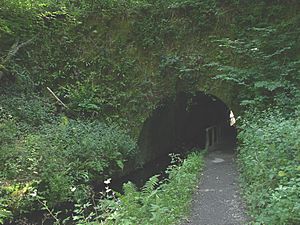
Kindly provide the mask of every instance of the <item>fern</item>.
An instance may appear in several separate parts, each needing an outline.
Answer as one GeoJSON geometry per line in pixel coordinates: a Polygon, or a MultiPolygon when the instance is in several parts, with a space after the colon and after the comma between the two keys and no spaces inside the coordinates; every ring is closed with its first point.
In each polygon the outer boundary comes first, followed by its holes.
{"type": "Polygon", "coordinates": [[[159,181],[159,175],[154,175],[156,176],[152,176],[146,183],[143,187],[142,190],[143,195],[148,195],[152,193],[158,185],[159,181]]]}

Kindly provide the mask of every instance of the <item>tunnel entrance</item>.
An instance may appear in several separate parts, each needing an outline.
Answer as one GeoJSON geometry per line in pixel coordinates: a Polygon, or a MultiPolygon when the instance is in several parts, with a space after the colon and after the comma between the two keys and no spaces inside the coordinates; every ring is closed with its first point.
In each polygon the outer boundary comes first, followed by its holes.
{"type": "Polygon", "coordinates": [[[162,102],[144,124],[138,143],[140,151],[140,162],[147,162],[172,152],[176,153],[180,153],[195,147],[200,149],[209,148],[218,144],[235,144],[235,128],[230,123],[230,117],[232,113],[225,103],[216,97],[201,92],[191,93],[182,92],[177,94],[175,99],[167,99],[162,102]]]}
{"type": "Polygon", "coordinates": [[[147,180],[153,175],[160,174],[162,178],[165,176],[164,172],[170,163],[169,153],[179,153],[183,155],[189,150],[194,148],[211,150],[215,147],[226,145],[235,145],[235,128],[229,125],[234,121],[230,118],[231,112],[224,102],[214,96],[208,95],[202,92],[198,92],[194,94],[182,92],[177,94],[175,99],[165,99],[161,103],[144,124],[138,141],[139,151],[138,157],[134,163],[130,163],[130,165],[135,164],[134,169],[120,177],[113,179],[112,185],[113,189],[122,192],[122,184],[131,181],[138,187],[142,187],[147,180]]]}

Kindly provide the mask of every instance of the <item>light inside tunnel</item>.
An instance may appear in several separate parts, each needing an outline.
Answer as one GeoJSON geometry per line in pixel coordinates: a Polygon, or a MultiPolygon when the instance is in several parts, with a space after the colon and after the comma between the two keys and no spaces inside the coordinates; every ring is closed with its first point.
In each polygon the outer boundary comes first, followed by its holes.
{"type": "Polygon", "coordinates": [[[233,111],[231,109],[230,114],[230,126],[235,126],[233,125],[237,122],[236,121],[233,111]]]}

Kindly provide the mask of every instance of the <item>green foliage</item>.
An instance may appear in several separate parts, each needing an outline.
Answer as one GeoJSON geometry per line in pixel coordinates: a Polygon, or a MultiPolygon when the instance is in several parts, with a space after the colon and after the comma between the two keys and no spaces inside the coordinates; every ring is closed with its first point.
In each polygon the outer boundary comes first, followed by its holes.
{"type": "MultiPolygon", "coordinates": [[[[298,82],[299,62],[297,42],[299,17],[297,13],[297,3],[283,4],[276,1],[270,5],[265,1],[250,3],[242,1],[198,1],[194,0],[182,1],[173,0],[161,1],[128,1],[88,0],[77,2],[64,0],[59,2],[48,0],[35,2],[24,0],[13,3],[5,2],[6,13],[10,12],[12,16],[3,16],[4,23],[32,24],[31,32],[22,27],[18,29],[11,26],[17,36],[22,33],[28,35],[21,40],[27,40],[34,37],[32,42],[18,53],[19,60],[12,60],[6,67],[18,81],[25,73],[29,80],[39,89],[49,85],[70,106],[71,110],[85,116],[98,117],[125,123],[128,119],[136,135],[138,128],[158,102],[164,97],[172,95],[182,89],[195,89],[198,85],[203,89],[210,89],[213,82],[232,85],[240,94],[234,97],[245,106],[272,104],[283,105],[291,109],[299,103],[294,100],[299,99],[298,82]],[[25,22],[19,14],[22,10],[36,19],[25,22]],[[146,101],[150,104],[139,104],[146,101]],[[207,79],[211,82],[206,86],[207,79]]],[[[9,40],[17,40],[15,36],[9,40]]]]}
{"type": "Polygon", "coordinates": [[[169,55],[164,57],[162,57],[162,59],[159,66],[160,66],[160,72],[162,76],[166,79],[168,79],[168,77],[173,76],[173,81],[174,80],[176,81],[175,77],[179,80],[183,80],[187,82],[195,84],[199,79],[201,72],[203,61],[203,60],[202,56],[198,54],[198,55],[191,54],[187,56],[185,56],[169,55]]]}
{"type": "Polygon", "coordinates": [[[182,161],[177,155],[171,155],[173,164],[170,165],[167,170],[168,178],[160,181],[158,175],[151,177],[139,191],[133,183],[129,182],[123,185],[124,194],[115,193],[109,188],[110,178],[106,182],[106,191],[102,193],[103,195],[99,202],[95,203],[94,199],[87,203],[77,204],[72,219],[77,224],[121,224],[173,224],[177,222],[186,215],[193,191],[199,178],[199,172],[203,166],[203,153],[195,152],[188,155],[186,159],[182,161]]]}
{"type": "Polygon", "coordinates": [[[6,183],[3,187],[6,191],[2,192],[0,198],[8,199],[10,209],[16,212],[24,211],[38,207],[38,205],[32,206],[36,200],[30,196],[33,190],[37,190],[39,196],[43,198],[51,208],[61,203],[88,198],[90,194],[90,183],[109,175],[118,170],[122,170],[125,162],[134,155],[136,146],[134,141],[121,129],[114,125],[107,125],[97,122],[80,121],[70,120],[62,116],[62,121],[58,123],[45,124],[39,128],[38,132],[28,132],[30,133],[17,138],[15,134],[16,130],[15,124],[10,120],[1,123],[0,136],[3,137],[0,154],[0,159],[2,163],[0,166],[0,178],[6,183]]]}
{"type": "MultiPolygon", "coordinates": [[[[292,1],[188,0],[85,0],[81,1],[61,0],[3,0],[0,9],[0,72],[4,74],[0,79],[1,96],[0,101],[0,165],[1,188],[5,189],[0,196],[6,199],[0,207],[0,219],[9,216],[6,212],[19,207],[30,209],[35,200],[29,194],[37,189],[43,207],[48,208],[59,202],[85,199],[90,193],[88,183],[122,168],[127,159],[134,156],[134,141],[119,127],[102,123],[78,120],[78,117],[104,121],[108,124],[119,123],[137,137],[145,119],[163,98],[175,96],[176,91],[217,90],[221,99],[230,96],[230,100],[241,105],[240,109],[260,108],[276,105],[290,113],[299,105],[299,5],[297,1],[292,1]],[[32,89],[44,96],[47,85],[70,107],[65,113],[75,120],[60,116],[55,116],[60,110],[43,98],[31,93],[32,89]]],[[[297,129],[291,120],[281,121],[280,115],[269,120],[265,117],[261,117],[274,126],[264,123],[259,124],[253,120],[240,136],[244,143],[241,163],[249,190],[250,208],[258,204],[258,220],[271,225],[276,219],[281,223],[298,221],[293,210],[283,211],[294,207],[295,190],[299,189],[292,177],[295,172],[294,159],[289,156],[296,151],[284,151],[296,142],[294,133],[288,127],[297,129]],[[264,133],[273,134],[261,140],[254,135],[261,126],[264,133]],[[262,166],[255,168],[256,157],[261,157],[262,166]],[[260,184],[265,183],[271,188],[266,190],[260,184]],[[293,133],[281,139],[281,133],[293,133]],[[266,159],[273,154],[273,162],[266,159]],[[266,149],[271,149],[272,154],[267,154],[266,149]],[[272,140],[273,136],[283,141],[272,140]],[[255,140],[250,149],[251,139],[255,140]],[[275,156],[283,161],[276,161],[275,156]]],[[[170,213],[168,206],[163,205],[159,210],[153,199],[163,190],[155,188],[156,178],[154,177],[143,192],[135,191],[133,186],[127,185],[128,191],[123,198],[133,205],[120,206],[113,201],[103,202],[102,219],[113,215],[109,209],[118,207],[134,221],[148,209],[153,221],[158,221],[157,216],[170,213]],[[136,196],[141,202],[133,201],[136,196]],[[133,212],[139,206],[141,211],[133,212]]],[[[77,220],[84,224],[97,217],[96,212],[87,212],[91,205],[77,205],[77,220]]],[[[171,194],[176,192],[167,187],[171,194]]],[[[173,203],[171,198],[165,201],[173,203]]]]}
{"type": "Polygon", "coordinates": [[[10,119],[22,124],[27,124],[27,127],[31,126],[32,127],[37,127],[42,125],[45,123],[49,123],[55,120],[54,115],[55,109],[54,105],[45,99],[37,96],[33,93],[28,95],[26,94],[22,95],[18,94],[13,95],[9,94],[3,95],[0,96],[0,106],[1,104],[0,113],[1,111],[0,119],[10,119]]]}
{"type": "Polygon", "coordinates": [[[300,31],[296,24],[299,24],[299,16],[295,16],[283,23],[277,23],[248,28],[246,31],[234,38],[225,38],[211,37],[214,49],[218,49],[217,61],[206,64],[207,68],[213,69],[215,75],[213,79],[221,80],[227,82],[235,83],[239,89],[240,93],[240,100],[243,105],[259,107],[265,107],[265,104],[274,105],[279,105],[287,108],[291,110],[299,104],[299,98],[300,94],[298,86],[299,82],[300,61],[299,54],[295,53],[300,50],[297,41],[297,35],[300,31]],[[293,29],[292,33],[287,31],[293,29]]]}
{"type": "Polygon", "coordinates": [[[0,199],[0,224],[4,224],[4,221],[10,218],[11,218],[12,214],[7,208],[7,205],[3,203],[3,201],[4,200],[0,199]]]}
{"type": "Polygon", "coordinates": [[[273,108],[272,111],[253,113],[249,113],[247,120],[243,121],[243,125],[240,127],[241,131],[238,137],[240,141],[239,154],[239,164],[241,169],[243,186],[249,209],[258,224],[299,224],[300,220],[299,208],[300,174],[300,169],[299,165],[300,161],[300,150],[299,134],[300,130],[299,117],[288,117],[277,110],[273,108]]]}
{"type": "Polygon", "coordinates": [[[203,165],[203,161],[202,154],[198,153],[192,153],[181,163],[169,167],[167,171],[168,176],[168,180],[159,181],[158,176],[151,177],[140,191],[131,183],[124,184],[124,195],[120,195],[117,199],[104,199],[101,203],[104,207],[108,207],[103,211],[109,211],[104,221],[105,224],[173,224],[182,218],[187,212],[193,191],[198,179],[199,173],[203,165]]]}
{"type": "Polygon", "coordinates": [[[70,103],[71,109],[82,114],[103,117],[109,117],[120,120],[120,116],[130,119],[132,124],[137,127],[146,117],[163,95],[174,93],[169,83],[173,84],[179,78],[183,77],[189,82],[195,79],[195,74],[199,71],[198,64],[194,65],[193,60],[194,55],[181,55],[180,64],[171,80],[160,77],[159,64],[160,58],[168,53],[157,54],[170,48],[171,45],[183,40],[193,32],[202,35],[210,30],[210,23],[214,23],[218,10],[215,1],[135,1],[94,1],[88,0],[77,2],[65,0],[59,2],[51,0],[33,2],[28,0],[5,2],[6,14],[11,13],[12,16],[4,16],[3,20],[7,24],[30,24],[29,28],[18,27],[11,25],[10,29],[15,35],[10,36],[11,44],[17,40],[19,32],[26,35],[21,41],[33,38],[32,42],[18,53],[18,56],[27,60],[12,60],[6,67],[18,81],[26,70],[29,80],[39,89],[49,85],[62,99],[70,103]],[[23,14],[31,15],[30,20],[23,21],[23,14]],[[138,121],[131,120],[132,113],[139,118],[138,121]],[[151,104],[138,104],[146,100],[151,104]],[[168,93],[162,94],[164,88],[168,93]]]}
{"type": "Polygon", "coordinates": [[[8,144],[12,144],[16,139],[17,132],[17,128],[15,122],[12,120],[2,120],[4,119],[0,120],[0,145],[3,146],[8,144]]]}

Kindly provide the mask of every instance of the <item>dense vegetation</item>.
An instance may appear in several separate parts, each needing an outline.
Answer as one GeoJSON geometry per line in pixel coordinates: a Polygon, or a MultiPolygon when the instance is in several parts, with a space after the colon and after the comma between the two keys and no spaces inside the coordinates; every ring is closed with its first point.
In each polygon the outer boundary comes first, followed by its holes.
{"type": "Polygon", "coordinates": [[[113,193],[109,186],[110,180],[104,181],[107,183],[106,190],[102,195],[103,198],[99,201],[98,205],[93,206],[94,210],[92,213],[84,215],[79,207],[79,216],[73,216],[78,224],[88,224],[94,222],[119,225],[120,224],[163,224],[161,225],[178,223],[181,219],[188,211],[190,204],[190,200],[197,183],[200,171],[203,165],[203,156],[198,152],[191,152],[185,160],[183,160],[177,155],[171,155],[172,159],[171,164],[166,171],[168,178],[166,179],[160,180],[158,175],[152,176],[140,190],[137,190],[134,184],[130,182],[124,185],[124,194],[113,193]]]}
{"type": "Polygon", "coordinates": [[[34,99],[26,100],[30,96],[20,97],[10,96],[10,100],[5,99],[10,95],[1,96],[2,108],[0,131],[1,149],[0,156],[1,160],[0,169],[1,184],[0,191],[1,200],[0,209],[0,219],[7,216],[7,208],[16,215],[40,209],[43,205],[42,200],[51,208],[66,202],[80,202],[89,198],[92,192],[90,184],[96,180],[103,181],[106,177],[110,177],[116,171],[123,169],[125,161],[130,159],[134,156],[136,149],[136,143],[132,138],[116,125],[112,124],[108,125],[103,122],[74,119],[69,119],[65,116],[56,116],[51,113],[51,108],[49,103],[42,99],[34,99]]]}
{"type": "Polygon", "coordinates": [[[293,119],[284,115],[279,111],[274,109],[271,111],[266,111],[262,113],[255,112],[247,115],[249,116],[245,121],[239,136],[241,142],[239,159],[242,172],[242,184],[244,185],[245,195],[248,201],[248,206],[252,214],[256,219],[258,224],[299,224],[300,220],[299,200],[300,188],[300,150],[300,144],[299,135],[300,131],[299,110],[293,119]]]}
{"type": "MultiPolygon", "coordinates": [[[[240,114],[239,159],[245,196],[249,204],[249,210],[258,224],[298,224],[300,220],[299,209],[299,139],[300,65],[299,44],[300,18],[298,1],[260,0],[249,1],[237,0],[91,0],[78,1],[66,0],[2,0],[0,8],[0,182],[0,223],[6,218],[14,217],[42,207],[50,212],[65,202],[79,203],[78,213],[93,194],[90,184],[96,180],[104,180],[123,168],[125,164],[137,155],[136,142],[144,121],[163,98],[171,97],[181,90],[192,92],[199,90],[215,94],[240,114]],[[50,88],[65,103],[66,107],[58,103],[45,87],[50,88]]],[[[121,198],[130,201],[130,194],[142,199],[143,194],[135,192],[129,184],[130,193],[121,198]]],[[[136,215],[121,206],[120,211],[133,219],[136,215]]],[[[91,220],[98,216],[93,214],[91,220]]]]}

